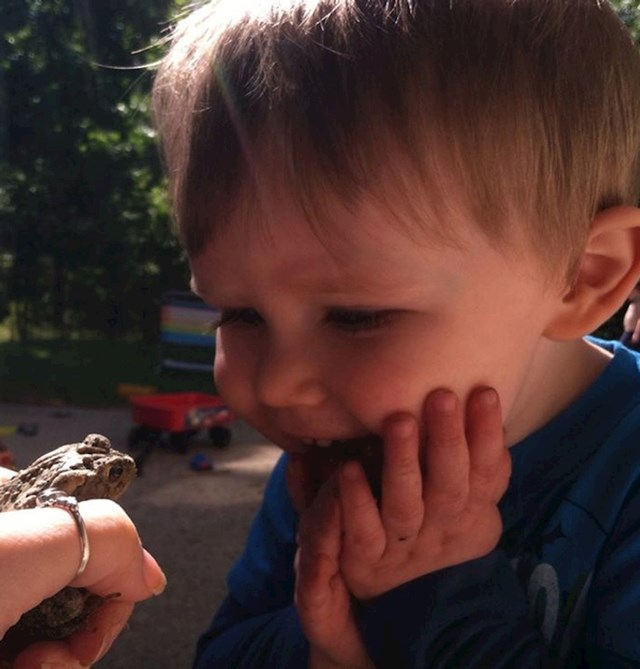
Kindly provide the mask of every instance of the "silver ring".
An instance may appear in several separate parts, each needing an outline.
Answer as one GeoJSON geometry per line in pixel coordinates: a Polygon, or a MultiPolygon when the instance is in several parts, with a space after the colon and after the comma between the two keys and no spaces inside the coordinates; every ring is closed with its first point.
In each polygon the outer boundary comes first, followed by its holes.
{"type": "Polygon", "coordinates": [[[59,508],[68,511],[72,516],[78,529],[80,535],[81,551],[81,560],[78,569],[74,578],[80,576],[85,570],[90,557],[90,549],[88,537],[85,524],[79,510],[79,505],[76,497],[69,495],[58,489],[50,488],[39,493],[36,498],[36,506],[43,507],[59,508]]]}

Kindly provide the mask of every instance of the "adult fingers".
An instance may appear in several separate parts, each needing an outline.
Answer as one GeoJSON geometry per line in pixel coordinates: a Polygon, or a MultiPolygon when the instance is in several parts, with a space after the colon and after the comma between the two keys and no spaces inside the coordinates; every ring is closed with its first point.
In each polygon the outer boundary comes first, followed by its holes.
{"type": "Polygon", "coordinates": [[[129,602],[120,602],[112,600],[105,603],[91,616],[86,629],[77,632],[64,641],[44,641],[33,644],[24,650],[13,662],[14,669],[41,669],[48,666],[67,669],[84,669],[103,657],[126,625],[133,610],[133,604],[129,602]]]}
{"type": "Polygon", "coordinates": [[[16,473],[15,471],[4,467],[0,467],[0,483],[10,480],[16,473]]]}
{"type": "Polygon", "coordinates": [[[133,603],[118,601],[114,599],[106,602],[93,614],[86,629],[78,632],[70,637],[69,642],[72,654],[81,662],[83,666],[88,666],[103,657],[126,626],[134,607],[133,603]]]}
{"type": "Polygon", "coordinates": [[[48,666],[57,668],[72,669],[86,669],[86,665],[73,656],[69,646],[66,642],[59,641],[55,642],[39,642],[30,646],[19,655],[14,661],[12,665],[13,669],[41,669],[48,666]]]}
{"type": "Polygon", "coordinates": [[[73,580],[70,584],[75,587],[85,587],[97,594],[108,596],[115,592],[120,593],[120,601],[139,601],[161,593],[166,585],[166,579],[156,560],[143,548],[135,527],[130,519],[119,505],[109,500],[89,500],[80,504],[81,513],[85,521],[91,553],[91,557],[83,574],[73,580]]]}

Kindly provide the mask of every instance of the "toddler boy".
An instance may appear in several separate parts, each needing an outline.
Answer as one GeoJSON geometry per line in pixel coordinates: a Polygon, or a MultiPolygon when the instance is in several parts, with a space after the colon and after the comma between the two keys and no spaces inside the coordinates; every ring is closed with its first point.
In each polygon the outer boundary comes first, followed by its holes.
{"type": "Polygon", "coordinates": [[[584,338],[618,309],[640,277],[640,161],[640,56],[608,2],[593,0],[224,0],[206,5],[181,22],[155,82],[155,109],[166,155],[176,218],[191,264],[193,289],[222,312],[215,358],[216,384],[231,408],[286,452],[274,470],[244,552],[228,577],[229,594],[199,644],[195,667],[433,668],[640,667],[640,372],[635,354],[615,344],[584,338]]]}

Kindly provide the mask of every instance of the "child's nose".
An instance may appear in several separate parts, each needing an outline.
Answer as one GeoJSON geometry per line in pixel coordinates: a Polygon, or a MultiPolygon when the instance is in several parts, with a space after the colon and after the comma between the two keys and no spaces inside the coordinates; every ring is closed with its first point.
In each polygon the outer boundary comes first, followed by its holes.
{"type": "Polygon", "coordinates": [[[256,392],[258,400],[265,405],[273,407],[283,407],[299,405],[312,406],[320,404],[326,398],[326,390],[323,380],[322,365],[317,355],[307,346],[302,343],[275,343],[271,342],[264,347],[256,376],[256,392]]]}

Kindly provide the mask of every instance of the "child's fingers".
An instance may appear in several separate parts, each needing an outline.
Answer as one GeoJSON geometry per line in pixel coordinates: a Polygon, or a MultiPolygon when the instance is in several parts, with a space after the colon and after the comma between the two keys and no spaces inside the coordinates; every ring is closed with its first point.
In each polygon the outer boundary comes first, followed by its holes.
{"type": "Polygon", "coordinates": [[[296,605],[302,613],[315,619],[318,609],[326,605],[331,595],[330,582],[335,575],[335,563],[324,554],[312,555],[302,550],[298,560],[298,566],[296,586],[296,605]]]}
{"type": "Polygon", "coordinates": [[[339,560],[341,533],[338,502],[335,493],[336,480],[328,480],[321,488],[312,505],[302,514],[298,536],[299,546],[297,557],[295,602],[308,633],[323,625],[323,620],[332,604],[336,577],[339,573],[339,560]]]}
{"type": "Polygon", "coordinates": [[[307,469],[302,456],[297,453],[290,453],[286,470],[286,481],[289,494],[293,505],[297,512],[300,513],[308,506],[307,493],[307,469]]]}
{"type": "Polygon", "coordinates": [[[508,484],[511,466],[509,454],[505,446],[500,401],[496,391],[490,388],[480,388],[472,393],[467,404],[467,434],[470,458],[470,485],[474,499],[496,502],[502,497],[508,484]]]}
{"type": "Polygon", "coordinates": [[[427,439],[424,457],[426,468],[424,494],[426,513],[433,513],[436,507],[439,513],[457,515],[466,504],[469,490],[469,456],[460,402],[453,392],[445,390],[436,390],[428,396],[424,408],[424,420],[427,439]]]}
{"type": "Polygon", "coordinates": [[[384,462],[382,474],[382,506],[381,513],[388,540],[403,541],[417,534],[422,524],[424,507],[422,500],[422,474],[419,458],[419,433],[416,419],[409,414],[402,414],[389,419],[383,427],[384,447],[384,462]]]}
{"type": "Polygon", "coordinates": [[[318,555],[323,554],[337,561],[339,555],[341,539],[340,512],[336,489],[337,483],[334,476],[322,485],[315,499],[309,508],[302,515],[299,528],[299,543],[306,555],[318,555]]]}
{"type": "Polygon", "coordinates": [[[386,543],[385,532],[375,498],[368,483],[365,473],[361,465],[356,461],[347,461],[341,465],[338,476],[339,484],[339,496],[341,516],[344,539],[342,547],[342,558],[347,564],[351,561],[357,561],[363,558],[368,561],[379,559],[384,551],[386,543]]]}

